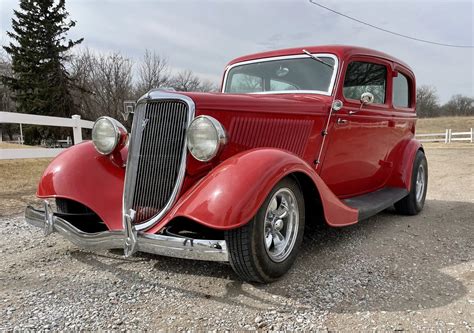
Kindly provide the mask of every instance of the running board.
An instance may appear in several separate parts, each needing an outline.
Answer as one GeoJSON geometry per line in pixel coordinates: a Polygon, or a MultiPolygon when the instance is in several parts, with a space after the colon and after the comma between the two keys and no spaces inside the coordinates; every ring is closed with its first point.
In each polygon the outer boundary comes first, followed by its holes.
{"type": "Polygon", "coordinates": [[[388,208],[409,194],[408,190],[401,188],[388,187],[366,194],[342,200],[345,204],[351,207],[359,210],[358,222],[359,221],[366,219],[388,208]]]}

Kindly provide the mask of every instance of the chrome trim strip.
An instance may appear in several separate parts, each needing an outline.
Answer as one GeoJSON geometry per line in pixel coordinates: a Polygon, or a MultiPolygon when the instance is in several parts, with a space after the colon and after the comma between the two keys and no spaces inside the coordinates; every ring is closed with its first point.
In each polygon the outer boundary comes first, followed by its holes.
{"type": "MultiPolygon", "coordinates": [[[[187,259],[213,261],[228,261],[228,255],[227,246],[225,240],[208,240],[174,237],[156,234],[148,234],[141,232],[137,232],[136,251],[166,256],[187,259]]],[[[125,235],[123,231],[107,231],[95,233],[88,233],[81,231],[65,220],[55,215],[51,215],[50,223],[51,221],[52,232],[57,232],[76,245],[81,248],[97,250],[116,249],[122,248],[124,243],[125,235]]],[[[38,210],[28,205],[25,212],[25,221],[38,228],[44,229],[46,216],[45,211],[38,210]]]]}
{"type": "MultiPolygon", "coordinates": [[[[164,208],[156,215],[146,222],[134,225],[134,228],[138,231],[148,229],[160,221],[163,216],[168,212],[177,200],[177,196],[181,189],[185,174],[186,167],[187,147],[186,139],[183,148],[182,155],[180,163],[180,167],[176,183],[170,198],[164,208]]],[[[151,90],[137,101],[137,104],[135,110],[141,105],[152,101],[169,100],[178,100],[187,104],[188,110],[188,116],[186,128],[188,128],[194,118],[195,112],[195,105],[192,99],[187,96],[175,93],[166,92],[161,90],[151,90]]],[[[129,173],[137,172],[138,160],[130,160],[130,152],[127,158],[127,166],[125,180],[123,199],[123,207],[122,212],[124,229],[127,229],[127,221],[126,216],[131,208],[133,197],[134,183],[130,182],[130,178],[135,179],[134,177],[130,177],[129,173]]],[[[129,152],[134,148],[133,132],[130,136],[129,148],[129,152]]],[[[132,126],[132,130],[138,126],[134,123],[132,126]]]]}
{"type": "MultiPolygon", "coordinates": [[[[333,72],[331,79],[330,84],[327,91],[305,90],[296,90],[274,91],[257,92],[249,93],[247,94],[297,94],[301,93],[308,94],[318,94],[322,95],[331,96],[333,92],[336,77],[339,67],[339,61],[338,57],[334,54],[330,53],[312,53],[313,56],[320,57],[328,57],[334,59],[335,62],[333,72]]],[[[230,65],[225,70],[224,78],[221,91],[222,93],[226,93],[225,90],[227,79],[228,74],[231,69],[238,66],[262,62],[263,62],[292,59],[308,58],[308,54],[302,53],[301,55],[297,55],[281,56],[265,58],[258,59],[246,61],[241,62],[230,65]]]]}

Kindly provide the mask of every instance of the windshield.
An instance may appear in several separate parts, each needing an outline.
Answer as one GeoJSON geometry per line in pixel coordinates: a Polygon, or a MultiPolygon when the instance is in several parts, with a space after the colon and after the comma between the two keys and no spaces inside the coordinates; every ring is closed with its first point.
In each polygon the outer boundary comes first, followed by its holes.
{"type": "Polygon", "coordinates": [[[325,64],[305,55],[299,56],[293,56],[272,60],[271,58],[251,63],[235,65],[228,70],[225,81],[224,92],[229,93],[279,93],[306,92],[319,93],[329,95],[333,86],[337,62],[335,56],[329,55],[321,55],[315,54],[318,58],[326,63],[325,64]],[[332,68],[326,64],[332,65],[332,68]]]}

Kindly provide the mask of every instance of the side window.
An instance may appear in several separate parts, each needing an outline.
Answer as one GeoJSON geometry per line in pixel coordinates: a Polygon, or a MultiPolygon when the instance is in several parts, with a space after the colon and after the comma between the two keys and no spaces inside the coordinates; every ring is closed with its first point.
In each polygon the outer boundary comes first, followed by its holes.
{"type": "Polygon", "coordinates": [[[243,93],[263,91],[263,78],[255,76],[242,73],[237,73],[233,75],[231,81],[230,79],[231,84],[229,92],[238,93],[243,93]]]}
{"type": "Polygon", "coordinates": [[[374,96],[374,103],[381,104],[385,103],[386,96],[387,70],[384,65],[366,62],[360,62],[356,61],[349,64],[346,73],[343,90],[344,95],[346,98],[359,100],[363,92],[371,92],[374,96]]]}
{"type": "Polygon", "coordinates": [[[399,75],[393,78],[393,105],[396,107],[402,107],[407,108],[410,106],[409,97],[409,82],[407,77],[401,73],[397,73],[399,75]]]}

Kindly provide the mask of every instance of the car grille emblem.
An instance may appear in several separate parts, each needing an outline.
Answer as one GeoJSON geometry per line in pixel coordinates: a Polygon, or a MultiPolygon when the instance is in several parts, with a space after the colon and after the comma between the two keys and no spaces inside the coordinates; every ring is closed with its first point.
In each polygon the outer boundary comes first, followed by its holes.
{"type": "Polygon", "coordinates": [[[144,129],[147,124],[149,120],[150,119],[143,119],[142,124],[141,123],[142,131],[144,129]]]}

